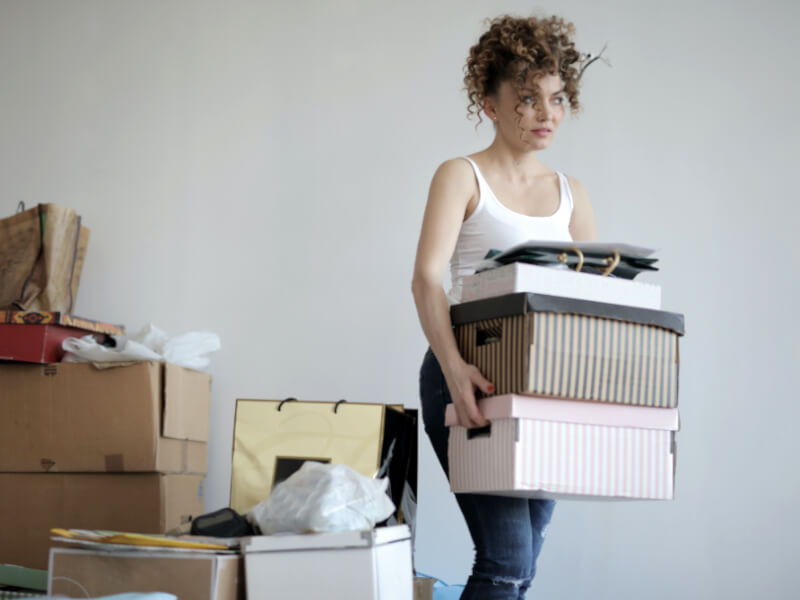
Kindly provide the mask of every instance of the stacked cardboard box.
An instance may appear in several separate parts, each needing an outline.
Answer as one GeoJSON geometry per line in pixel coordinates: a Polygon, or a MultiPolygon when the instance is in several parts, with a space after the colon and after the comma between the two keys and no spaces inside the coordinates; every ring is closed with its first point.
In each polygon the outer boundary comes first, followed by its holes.
{"type": "Polygon", "coordinates": [[[164,592],[183,598],[195,600],[241,600],[245,599],[243,564],[241,555],[170,549],[139,548],[122,551],[100,547],[95,549],[53,548],[50,553],[50,568],[48,574],[48,592],[51,596],[81,598],[123,594],[132,590],[143,593],[150,592],[164,592]]]}
{"type": "Polygon", "coordinates": [[[40,364],[0,363],[0,529],[3,533],[0,561],[36,568],[48,568],[49,529],[56,527],[121,530],[148,533],[164,532],[203,512],[203,478],[207,468],[208,413],[210,397],[210,376],[169,364],[148,362],[101,368],[89,364],[59,363],[40,364]]]}
{"type": "Polygon", "coordinates": [[[561,271],[527,265],[512,265],[499,274],[488,271],[477,274],[464,284],[474,296],[490,296],[453,306],[451,310],[458,346],[466,361],[475,365],[494,385],[498,395],[482,399],[478,405],[491,424],[486,429],[470,430],[457,426],[454,410],[450,406],[446,422],[451,426],[449,447],[451,488],[455,491],[536,497],[587,496],[664,499],[673,498],[675,455],[674,433],[678,428],[678,339],[683,333],[683,316],[660,310],[660,288],[627,280],[608,280],[598,275],[561,271]],[[537,289],[538,280],[552,296],[527,291],[491,297],[492,290],[537,289]],[[605,293],[617,303],[601,302],[605,293]],[[530,279],[520,287],[520,276],[530,279]]]}

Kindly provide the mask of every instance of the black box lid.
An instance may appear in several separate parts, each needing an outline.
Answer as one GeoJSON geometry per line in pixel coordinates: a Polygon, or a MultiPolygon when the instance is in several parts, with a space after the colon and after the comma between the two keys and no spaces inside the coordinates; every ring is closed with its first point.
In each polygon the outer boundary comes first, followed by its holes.
{"type": "Polygon", "coordinates": [[[566,314],[576,314],[636,323],[664,328],[672,331],[678,335],[684,335],[684,316],[678,313],[570,298],[533,293],[515,293],[453,305],[450,310],[453,325],[459,325],[482,320],[525,314],[533,312],[550,312],[566,314]]]}

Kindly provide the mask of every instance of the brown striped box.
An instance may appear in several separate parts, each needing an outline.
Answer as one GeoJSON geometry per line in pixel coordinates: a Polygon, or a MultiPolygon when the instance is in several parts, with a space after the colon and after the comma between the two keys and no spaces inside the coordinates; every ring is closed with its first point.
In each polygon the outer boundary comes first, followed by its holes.
{"type": "Polygon", "coordinates": [[[677,313],[536,294],[519,293],[456,305],[451,308],[451,316],[459,349],[465,360],[474,365],[494,384],[496,394],[522,393],[540,396],[666,408],[675,408],[678,402],[678,338],[684,334],[683,316],[677,313]]]}

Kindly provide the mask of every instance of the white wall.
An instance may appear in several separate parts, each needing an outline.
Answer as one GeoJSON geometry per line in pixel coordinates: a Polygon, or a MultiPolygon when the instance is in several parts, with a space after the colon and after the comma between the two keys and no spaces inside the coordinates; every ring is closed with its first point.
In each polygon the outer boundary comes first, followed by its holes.
{"type": "MultiPolygon", "coordinates": [[[[426,344],[418,325],[409,288],[414,251],[430,176],[441,161],[485,147],[491,132],[466,121],[461,79],[466,52],[481,30],[481,18],[507,11],[528,15],[532,5],[520,1],[340,2],[57,1],[1,0],[0,16],[0,213],[9,215],[17,204],[54,201],[76,208],[93,231],[76,313],[123,324],[134,330],[150,320],[172,333],[209,328],[221,335],[224,349],[215,356],[207,510],[228,502],[233,411],[236,397],[328,399],[417,403],[417,368],[426,344]]],[[[798,215],[795,176],[800,134],[797,117],[798,5],[793,2],[603,2],[564,0],[539,6],[575,20],[582,49],[595,52],[607,41],[612,68],[597,63],[585,76],[581,117],[568,122],[542,160],[583,180],[594,202],[601,238],[651,244],[661,249],[662,271],[649,279],[664,286],[665,308],[686,313],[687,333],[682,345],[681,412],[676,500],[662,503],[562,502],[557,508],[531,596],[550,598],[791,598],[799,586],[796,500],[800,491],[795,436],[800,410],[795,389],[797,268],[800,257],[794,234],[798,215]]],[[[464,582],[472,558],[468,535],[427,443],[423,440],[417,567],[451,582],[464,582]]]]}

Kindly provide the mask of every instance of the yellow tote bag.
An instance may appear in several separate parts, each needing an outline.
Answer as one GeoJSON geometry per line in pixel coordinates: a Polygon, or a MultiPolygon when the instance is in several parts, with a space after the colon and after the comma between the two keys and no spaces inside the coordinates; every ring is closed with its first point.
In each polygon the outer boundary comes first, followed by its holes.
{"type": "Polygon", "coordinates": [[[305,460],[313,460],[334,464],[346,464],[366,477],[373,477],[381,466],[383,455],[392,455],[408,466],[408,446],[409,426],[402,406],[378,404],[284,400],[261,400],[239,399],[236,405],[230,507],[242,514],[269,496],[274,485],[285,479],[300,467],[305,460]],[[389,443],[396,438],[397,444],[389,443]]]}

